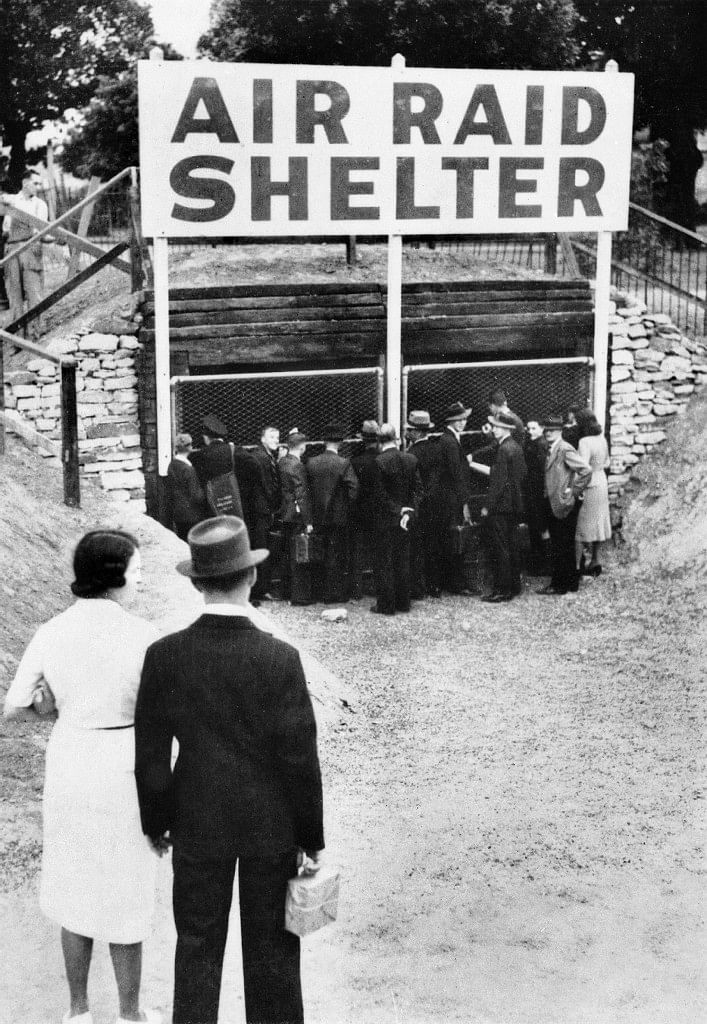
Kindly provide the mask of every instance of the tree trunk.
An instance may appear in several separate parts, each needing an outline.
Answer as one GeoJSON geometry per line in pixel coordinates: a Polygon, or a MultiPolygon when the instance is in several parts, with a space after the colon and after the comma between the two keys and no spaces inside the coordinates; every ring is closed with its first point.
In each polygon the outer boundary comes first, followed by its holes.
{"type": "Polygon", "coordinates": [[[697,203],[695,197],[695,182],[697,173],[702,165],[702,155],[696,143],[693,127],[678,120],[669,123],[653,124],[652,137],[665,139],[670,145],[666,153],[669,166],[664,195],[659,211],[662,215],[692,231],[696,228],[697,203]]]}
{"type": "Polygon", "coordinates": [[[18,193],[22,186],[22,175],[25,169],[26,151],[25,144],[27,129],[21,124],[17,122],[9,122],[6,126],[6,138],[11,148],[10,160],[8,170],[8,190],[12,193],[18,193]]]}

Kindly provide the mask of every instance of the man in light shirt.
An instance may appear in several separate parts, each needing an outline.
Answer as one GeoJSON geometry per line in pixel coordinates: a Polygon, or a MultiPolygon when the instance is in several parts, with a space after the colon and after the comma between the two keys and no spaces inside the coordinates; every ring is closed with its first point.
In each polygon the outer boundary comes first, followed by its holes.
{"type": "MultiPolygon", "coordinates": [[[[29,309],[41,302],[43,287],[43,260],[41,243],[24,250],[16,259],[10,260],[4,267],[6,289],[10,306],[9,323],[13,322],[23,314],[25,299],[29,309]]],[[[2,197],[19,211],[27,213],[44,221],[48,220],[48,206],[38,195],[40,180],[37,172],[28,170],[23,174],[22,190],[18,195],[2,197]]],[[[3,232],[6,242],[5,256],[10,255],[36,233],[36,229],[12,214],[7,214],[3,220],[3,232]]],[[[30,336],[36,339],[40,333],[39,320],[34,320],[29,328],[30,336]]],[[[51,238],[44,236],[41,241],[45,243],[52,242],[51,238]]]]}

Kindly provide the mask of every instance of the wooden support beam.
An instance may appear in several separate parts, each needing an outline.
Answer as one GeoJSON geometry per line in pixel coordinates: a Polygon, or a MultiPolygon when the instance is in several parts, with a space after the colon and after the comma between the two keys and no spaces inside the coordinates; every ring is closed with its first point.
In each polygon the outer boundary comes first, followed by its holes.
{"type": "Polygon", "coordinates": [[[105,267],[114,262],[119,255],[127,249],[129,244],[127,241],[123,241],[108,251],[104,252],[103,256],[73,278],[66,282],[44,299],[6,327],[10,331],[20,329],[33,319],[40,315],[105,267]]]}
{"type": "MultiPolygon", "coordinates": [[[[99,246],[71,232],[67,229],[60,227],[53,232],[58,242],[66,242],[70,247],[99,258],[105,254],[106,250],[99,246]]],[[[0,215],[11,214],[31,226],[39,230],[49,223],[30,214],[15,210],[12,205],[0,199],[0,215]]],[[[118,260],[115,265],[117,269],[129,274],[131,272],[130,263],[126,260],[118,260]]],[[[17,255],[17,250],[0,260],[0,270],[4,264],[17,255]]]]}

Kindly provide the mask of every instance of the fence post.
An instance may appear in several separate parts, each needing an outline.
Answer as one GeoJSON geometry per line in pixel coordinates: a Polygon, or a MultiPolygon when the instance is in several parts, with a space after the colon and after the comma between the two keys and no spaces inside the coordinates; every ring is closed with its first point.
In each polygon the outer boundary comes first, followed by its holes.
{"type": "Polygon", "coordinates": [[[356,235],[349,235],[346,240],[346,249],[347,265],[351,266],[356,263],[357,257],[356,235]]]}
{"type": "Polygon", "coordinates": [[[549,275],[555,276],[557,273],[557,236],[553,234],[551,235],[546,235],[544,241],[544,272],[549,275]]]}
{"type": "Polygon", "coordinates": [[[133,167],[131,171],[131,184],[129,190],[130,230],[131,293],[139,292],[143,287],[144,281],[143,252],[143,242],[139,226],[140,222],[139,199],[137,169],[133,167]]]}
{"type": "Polygon", "coordinates": [[[60,366],[61,378],[62,455],[64,494],[64,502],[68,507],[80,507],[79,459],[76,384],[76,363],[74,358],[62,358],[60,366]]]}

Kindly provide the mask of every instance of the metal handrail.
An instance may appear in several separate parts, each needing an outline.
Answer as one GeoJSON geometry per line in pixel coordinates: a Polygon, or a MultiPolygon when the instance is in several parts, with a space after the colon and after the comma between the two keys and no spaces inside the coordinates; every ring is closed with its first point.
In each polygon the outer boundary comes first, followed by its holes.
{"type": "Polygon", "coordinates": [[[130,167],[124,169],[97,189],[89,194],[82,200],[61,216],[39,231],[28,240],[0,261],[0,269],[12,259],[16,258],[26,250],[32,247],[45,236],[50,234],[58,227],[90,203],[95,203],[98,197],[128,175],[132,175],[134,168],[130,167]]]}
{"type": "Polygon", "coordinates": [[[7,331],[0,329],[0,343],[8,343],[56,364],[60,365],[65,362],[71,357],[60,356],[49,352],[37,345],[7,331]]]}
{"type": "Polygon", "coordinates": [[[702,236],[694,232],[647,209],[632,202],[629,202],[629,208],[638,212],[644,215],[650,219],[668,227],[697,242],[702,246],[707,247],[707,240],[702,236]]]}

